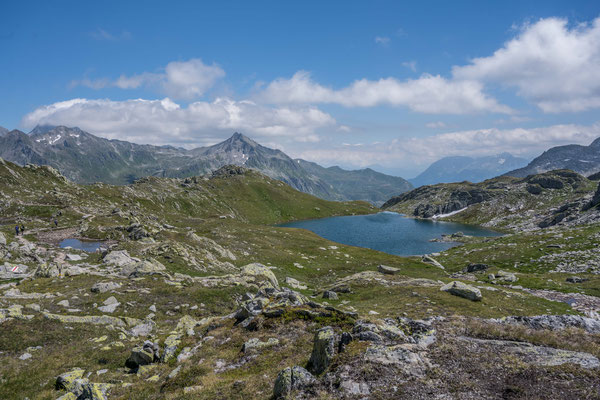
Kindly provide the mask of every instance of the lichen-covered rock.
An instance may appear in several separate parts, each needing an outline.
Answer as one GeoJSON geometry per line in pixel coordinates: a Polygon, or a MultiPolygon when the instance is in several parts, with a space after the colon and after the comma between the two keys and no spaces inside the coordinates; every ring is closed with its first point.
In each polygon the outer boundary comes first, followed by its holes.
{"type": "Polygon", "coordinates": [[[52,263],[50,264],[43,263],[39,265],[34,274],[35,277],[40,278],[48,278],[57,277],[61,275],[61,268],[55,264],[52,263]]]}
{"type": "Polygon", "coordinates": [[[261,341],[257,338],[253,338],[245,342],[242,348],[242,351],[247,354],[253,352],[257,352],[265,348],[275,346],[279,344],[279,340],[275,338],[270,338],[265,342],[261,341]]]}
{"type": "Polygon", "coordinates": [[[332,327],[327,326],[318,330],[315,334],[314,338],[313,349],[308,365],[308,369],[314,374],[318,375],[324,372],[329,366],[335,354],[335,333],[332,327]]]}
{"type": "Polygon", "coordinates": [[[462,297],[474,301],[482,301],[482,296],[480,290],[472,286],[463,283],[458,281],[454,281],[446,285],[442,286],[440,290],[447,292],[456,296],[462,297]]]}
{"type": "Polygon", "coordinates": [[[147,347],[137,347],[132,349],[131,353],[125,363],[125,367],[136,370],[141,366],[151,364],[154,360],[154,353],[152,349],[147,347]]]}
{"type": "Polygon", "coordinates": [[[164,342],[164,350],[161,359],[162,362],[167,362],[173,358],[174,358],[177,351],[177,349],[181,342],[182,335],[179,333],[173,333],[167,337],[164,342]]]}
{"type": "Polygon", "coordinates": [[[243,267],[241,271],[243,275],[257,276],[265,278],[270,284],[270,286],[278,290],[280,289],[278,281],[273,272],[267,267],[259,263],[253,263],[247,265],[243,267]]]}
{"type": "Polygon", "coordinates": [[[134,326],[140,324],[142,321],[132,318],[125,317],[121,318],[104,315],[96,316],[86,316],[64,315],[54,314],[46,312],[42,312],[43,316],[49,319],[57,320],[63,323],[81,323],[95,325],[110,325],[116,327],[134,326]]]}
{"type": "Polygon", "coordinates": [[[57,389],[64,389],[70,392],[74,387],[74,383],[76,379],[82,378],[85,371],[79,368],[77,368],[70,371],[62,374],[57,377],[55,385],[57,389]]]}
{"type": "Polygon", "coordinates": [[[495,279],[499,279],[505,282],[516,282],[518,279],[514,273],[512,273],[501,270],[494,274],[495,278],[495,279]]]}
{"type": "Polygon", "coordinates": [[[322,295],[323,298],[332,300],[336,300],[339,298],[337,293],[333,291],[329,290],[325,290],[322,295]]]}
{"type": "Polygon", "coordinates": [[[131,278],[157,274],[162,275],[166,269],[164,265],[157,261],[153,259],[143,260],[132,264],[128,264],[122,268],[120,274],[131,278]]]}
{"type": "Polygon", "coordinates": [[[315,380],[311,373],[299,366],[295,366],[293,367],[289,367],[279,372],[275,381],[273,393],[273,397],[276,399],[284,398],[293,391],[301,391],[305,390],[314,384],[315,380]]]}

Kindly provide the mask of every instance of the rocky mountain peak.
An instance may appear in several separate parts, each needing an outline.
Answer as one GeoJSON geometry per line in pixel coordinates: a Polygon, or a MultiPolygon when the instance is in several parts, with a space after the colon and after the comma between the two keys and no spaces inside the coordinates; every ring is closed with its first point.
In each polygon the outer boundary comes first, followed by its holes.
{"type": "Polygon", "coordinates": [[[597,149],[600,149],[600,137],[599,137],[593,141],[590,145],[589,147],[597,149]]]}
{"type": "Polygon", "coordinates": [[[0,137],[4,136],[5,135],[9,132],[9,130],[1,126],[0,127],[0,137]]]}

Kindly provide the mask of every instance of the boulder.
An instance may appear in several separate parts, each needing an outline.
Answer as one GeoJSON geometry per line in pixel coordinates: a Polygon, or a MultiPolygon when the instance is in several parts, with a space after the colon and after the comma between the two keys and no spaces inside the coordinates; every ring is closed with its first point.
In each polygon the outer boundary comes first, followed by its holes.
{"type": "Polygon", "coordinates": [[[573,283],[582,283],[589,280],[587,278],[583,278],[576,276],[571,276],[566,278],[566,282],[573,283]]]}
{"type": "Polygon", "coordinates": [[[132,349],[131,353],[129,357],[125,362],[125,366],[131,369],[135,370],[144,365],[148,365],[153,362],[155,357],[153,349],[150,347],[144,346],[146,347],[137,347],[132,349]]]}
{"type": "Polygon", "coordinates": [[[323,298],[332,300],[336,300],[339,298],[337,293],[333,291],[329,290],[327,290],[323,292],[322,296],[323,298]]]}
{"type": "Polygon", "coordinates": [[[512,273],[501,270],[494,274],[494,275],[496,279],[498,279],[502,280],[506,282],[516,282],[518,279],[514,273],[512,273]]]}
{"type": "Polygon", "coordinates": [[[378,267],[378,271],[384,274],[388,274],[391,275],[399,273],[400,270],[397,268],[391,267],[384,265],[379,265],[378,267]]]}
{"type": "Polygon", "coordinates": [[[311,373],[299,366],[295,366],[290,368],[289,367],[279,372],[275,381],[274,387],[273,396],[276,399],[284,398],[293,391],[302,391],[307,389],[314,384],[315,380],[311,373]]]}
{"type": "Polygon", "coordinates": [[[61,269],[55,264],[51,264],[41,263],[43,264],[39,265],[34,274],[35,278],[48,278],[57,277],[61,275],[61,269]]]}
{"type": "Polygon", "coordinates": [[[261,277],[265,278],[270,285],[268,285],[278,290],[280,289],[278,281],[273,272],[266,266],[259,263],[253,263],[247,265],[243,267],[241,273],[244,275],[254,276],[261,277]]]}
{"type": "Polygon", "coordinates": [[[295,278],[287,277],[286,277],[285,281],[287,285],[294,289],[298,289],[303,290],[307,289],[307,286],[301,283],[297,280],[295,278]]]}
{"type": "Polygon", "coordinates": [[[430,256],[428,255],[424,255],[421,260],[424,263],[429,264],[441,269],[445,269],[443,265],[441,264],[436,260],[430,256]]]}
{"type": "Polygon", "coordinates": [[[490,266],[486,264],[480,263],[470,263],[468,266],[463,269],[463,272],[467,273],[480,272],[487,270],[490,266]]]}
{"type": "Polygon", "coordinates": [[[270,338],[265,342],[261,341],[257,338],[253,338],[244,343],[242,350],[245,353],[257,352],[265,348],[275,346],[279,344],[279,340],[275,338],[270,338]]]}
{"type": "Polygon", "coordinates": [[[74,381],[78,379],[82,378],[85,371],[79,368],[76,368],[69,372],[64,373],[58,376],[56,380],[55,386],[57,390],[64,389],[70,392],[74,387],[74,381]]]}
{"type": "Polygon", "coordinates": [[[447,292],[456,296],[462,297],[474,301],[482,301],[482,296],[480,290],[472,286],[463,283],[458,281],[454,281],[446,285],[442,286],[440,290],[447,292]]]}
{"type": "Polygon", "coordinates": [[[104,306],[98,307],[98,310],[107,313],[111,313],[115,311],[116,309],[120,304],[117,299],[113,296],[110,297],[103,302],[104,306]]]}
{"type": "Polygon", "coordinates": [[[308,365],[308,369],[314,374],[318,375],[324,372],[329,366],[334,356],[335,350],[335,334],[332,327],[327,326],[320,329],[315,333],[312,353],[308,365]]]}
{"type": "Polygon", "coordinates": [[[95,293],[104,293],[106,292],[115,290],[121,287],[121,284],[114,282],[98,282],[92,286],[91,291],[95,293]]]}
{"type": "Polygon", "coordinates": [[[7,243],[7,241],[5,236],[1,231],[0,234],[0,245],[5,246],[7,243]]]}
{"type": "Polygon", "coordinates": [[[139,260],[131,257],[126,250],[116,250],[108,253],[103,259],[104,263],[114,265],[118,267],[122,267],[126,265],[131,264],[139,260]]]}
{"type": "Polygon", "coordinates": [[[157,261],[153,259],[149,259],[147,260],[139,261],[132,264],[128,264],[122,268],[120,274],[131,278],[157,274],[162,275],[166,269],[164,265],[157,261]]]}

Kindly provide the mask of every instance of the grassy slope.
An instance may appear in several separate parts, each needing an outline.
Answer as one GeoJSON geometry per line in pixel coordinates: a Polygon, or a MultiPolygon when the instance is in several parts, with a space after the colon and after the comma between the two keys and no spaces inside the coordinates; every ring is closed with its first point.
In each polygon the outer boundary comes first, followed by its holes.
{"type": "MultiPolygon", "coordinates": [[[[257,261],[272,266],[281,283],[289,275],[309,285],[304,294],[310,295],[330,286],[338,279],[385,264],[400,269],[400,275],[386,278],[390,286],[361,281],[350,283],[351,292],[330,303],[341,308],[351,306],[368,319],[368,311],[378,311],[380,317],[405,315],[416,318],[434,315],[492,317],[519,314],[566,313],[572,311],[566,304],[548,301],[515,291],[483,291],[484,301],[476,303],[440,292],[439,287],[403,283],[409,278],[422,278],[443,282],[452,281],[444,271],[421,263],[418,259],[398,257],[375,251],[332,243],[306,230],[272,227],[276,223],[298,219],[373,212],[373,208],[364,203],[332,203],[298,192],[281,183],[251,172],[244,175],[191,182],[184,188],[182,180],[152,178],[128,187],[115,187],[107,185],[77,186],[64,181],[46,169],[27,169],[8,164],[0,166],[1,216],[9,223],[0,227],[12,242],[12,218],[23,219],[29,228],[47,229],[55,212],[62,209],[61,226],[80,227],[86,223],[85,236],[104,238],[120,233],[111,228],[139,221],[145,225],[168,223],[177,228],[154,233],[156,241],[194,245],[186,235],[188,226],[199,235],[211,238],[237,256],[236,267],[257,261]],[[116,207],[135,214],[122,216],[111,211],[116,207]],[[96,215],[89,223],[81,218],[86,214],[96,215]],[[235,217],[221,219],[221,214],[235,217]]],[[[145,378],[157,373],[163,377],[175,367],[164,363],[141,377],[125,374],[121,366],[134,342],[119,339],[117,332],[101,328],[71,324],[70,328],[37,316],[31,321],[12,321],[2,325],[0,374],[0,398],[13,398],[16,392],[22,397],[50,399],[58,396],[52,385],[56,374],[79,366],[89,371],[108,369],[108,373],[99,377],[92,374],[91,381],[134,383],[131,388],[115,388],[112,393],[115,398],[269,398],[277,371],[290,365],[304,365],[309,358],[313,332],[324,324],[340,325],[339,321],[313,322],[293,319],[274,322],[257,332],[250,332],[225,324],[206,334],[214,337],[186,367],[180,376],[171,381],[145,382],[145,378]],[[232,362],[242,359],[239,350],[243,342],[251,337],[279,337],[283,343],[277,348],[265,351],[243,367],[221,373],[212,370],[219,359],[232,362]],[[16,359],[29,347],[43,345],[30,363],[16,359]],[[184,386],[203,385],[202,393],[184,396],[181,391],[184,386]],[[106,344],[120,341],[125,345],[103,350],[106,344]],[[91,341],[104,335],[109,337],[100,343],[91,341]]],[[[179,317],[188,314],[196,318],[229,313],[245,288],[212,289],[193,286],[177,289],[158,279],[147,278],[139,281],[122,280],[125,289],[117,297],[125,305],[126,315],[141,318],[147,314],[149,305],[156,304],[157,339],[163,341],[179,317]],[[182,304],[201,305],[196,311],[176,307],[182,304]],[[140,289],[150,290],[150,294],[139,296],[140,289]]],[[[24,292],[61,292],[56,299],[34,301],[52,312],[65,312],[55,303],[66,298],[84,314],[98,314],[92,303],[100,303],[112,294],[91,294],[88,289],[97,279],[88,275],[60,279],[38,279],[23,283],[19,288],[24,292]]],[[[478,250],[468,255],[468,261],[487,260],[494,254],[499,267],[510,269],[511,258],[519,253],[511,250],[503,259],[495,247],[510,239],[506,237],[471,244],[445,252],[441,259],[451,273],[461,269],[467,261],[465,251],[478,250]]],[[[178,256],[169,259],[158,257],[170,271],[201,275],[209,273],[196,270],[178,256]]],[[[551,287],[543,273],[538,277],[532,273],[532,278],[520,274],[524,285],[551,287]]],[[[147,246],[134,240],[119,244],[133,255],[140,255],[147,246]]],[[[598,280],[572,287],[593,294],[598,280]]],[[[522,250],[523,261],[534,251],[533,244],[522,250]]],[[[11,304],[29,304],[33,300],[13,300],[11,304]]],[[[88,262],[100,261],[93,254],[88,262]]]]}

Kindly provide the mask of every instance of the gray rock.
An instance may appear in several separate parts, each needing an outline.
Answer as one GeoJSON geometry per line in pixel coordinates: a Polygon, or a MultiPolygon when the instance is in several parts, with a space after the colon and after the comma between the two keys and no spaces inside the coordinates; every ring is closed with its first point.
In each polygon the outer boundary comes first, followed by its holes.
{"type": "Polygon", "coordinates": [[[576,276],[571,276],[566,278],[566,282],[573,283],[582,283],[589,280],[587,278],[583,278],[576,276]]]}
{"type": "Polygon", "coordinates": [[[318,330],[315,334],[314,338],[313,349],[308,365],[308,369],[314,374],[318,375],[324,372],[329,366],[334,356],[335,350],[335,334],[332,327],[327,326],[318,330]]]}
{"type": "Polygon", "coordinates": [[[67,254],[66,256],[67,260],[72,261],[78,261],[82,260],[82,257],[80,255],[74,254],[67,254]]]}
{"type": "Polygon", "coordinates": [[[440,290],[447,292],[456,296],[462,297],[474,301],[482,301],[482,296],[480,290],[472,286],[463,283],[458,281],[454,281],[446,285],[442,286],[440,290]]]}
{"type": "Polygon", "coordinates": [[[307,289],[307,286],[303,284],[294,278],[288,277],[286,277],[285,281],[291,288],[296,289],[304,290],[307,289]]]}
{"type": "Polygon", "coordinates": [[[23,354],[18,358],[21,360],[27,360],[33,357],[32,356],[30,353],[27,352],[23,354]]]}
{"type": "Polygon", "coordinates": [[[324,290],[322,297],[328,299],[332,300],[336,300],[339,298],[337,293],[333,291],[327,290],[325,292],[324,290]]]}
{"type": "Polygon", "coordinates": [[[299,366],[293,366],[295,367],[287,368],[279,372],[275,381],[274,387],[273,396],[276,399],[284,398],[293,391],[302,391],[307,389],[314,384],[315,380],[313,376],[305,369],[299,366]]]}
{"type": "Polygon", "coordinates": [[[399,273],[401,271],[397,268],[391,267],[384,265],[379,265],[378,267],[378,271],[384,274],[388,274],[391,275],[399,273]]]}
{"type": "Polygon", "coordinates": [[[67,300],[62,300],[57,303],[57,305],[65,307],[70,307],[69,301],[67,300]]]}
{"type": "Polygon", "coordinates": [[[429,264],[441,269],[445,269],[443,265],[441,264],[436,260],[430,256],[428,255],[424,255],[421,260],[424,263],[429,264]]]}
{"type": "Polygon", "coordinates": [[[130,356],[125,362],[125,366],[131,369],[137,369],[141,366],[151,364],[154,360],[154,352],[152,348],[146,347],[137,347],[132,350],[130,356]]]}
{"type": "Polygon", "coordinates": [[[97,293],[104,293],[106,292],[115,290],[121,287],[121,284],[114,282],[110,281],[112,282],[99,282],[93,285],[91,289],[92,292],[97,293]]]}
{"type": "Polygon", "coordinates": [[[463,269],[463,272],[468,273],[478,272],[482,272],[488,269],[490,266],[486,264],[478,263],[470,263],[468,266],[463,269]]]}
{"type": "Polygon", "coordinates": [[[600,320],[576,315],[540,315],[538,316],[511,316],[500,319],[491,319],[492,322],[504,324],[513,324],[522,325],[532,329],[540,330],[538,329],[560,330],[572,327],[582,329],[589,333],[596,334],[600,334],[600,320]]]}
{"type": "Polygon", "coordinates": [[[0,245],[5,246],[7,243],[7,241],[5,236],[1,231],[0,234],[0,245]]]}
{"type": "Polygon", "coordinates": [[[270,338],[265,342],[261,341],[257,338],[253,338],[244,343],[241,350],[245,353],[257,352],[265,348],[275,346],[279,344],[279,340],[275,338],[270,338]]]}
{"type": "Polygon", "coordinates": [[[516,282],[518,279],[514,273],[512,273],[501,270],[494,274],[496,279],[498,279],[502,280],[506,282],[516,282]]]}
{"type": "Polygon", "coordinates": [[[132,258],[126,250],[116,250],[108,253],[104,258],[104,263],[114,265],[118,267],[123,267],[129,264],[131,264],[139,260],[132,258]]]}

